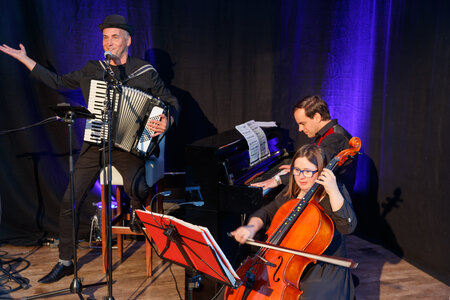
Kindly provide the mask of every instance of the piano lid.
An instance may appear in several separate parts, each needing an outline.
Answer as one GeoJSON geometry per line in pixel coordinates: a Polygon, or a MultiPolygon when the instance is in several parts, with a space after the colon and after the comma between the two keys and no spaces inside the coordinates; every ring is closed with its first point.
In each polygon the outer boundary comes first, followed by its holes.
{"type": "Polygon", "coordinates": [[[262,128],[266,135],[270,154],[268,157],[250,168],[249,160],[248,145],[244,137],[235,128],[215,135],[204,138],[195,142],[188,147],[192,150],[199,149],[209,152],[214,155],[217,163],[223,165],[224,169],[220,181],[224,183],[235,184],[243,184],[249,178],[259,172],[263,172],[259,169],[265,168],[280,157],[285,153],[281,130],[277,127],[262,128]]]}

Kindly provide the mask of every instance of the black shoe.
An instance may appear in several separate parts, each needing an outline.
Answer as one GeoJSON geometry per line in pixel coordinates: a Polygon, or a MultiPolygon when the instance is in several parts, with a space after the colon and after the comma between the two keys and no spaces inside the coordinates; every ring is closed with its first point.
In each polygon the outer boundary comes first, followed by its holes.
{"type": "Polygon", "coordinates": [[[73,264],[69,266],[65,266],[60,262],[58,262],[48,274],[42,278],[37,281],[40,283],[51,283],[59,281],[62,277],[66,276],[71,275],[74,273],[74,268],[73,264]]]}
{"type": "Polygon", "coordinates": [[[142,224],[138,218],[134,209],[133,209],[131,213],[129,225],[131,231],[136,233],[140,233],[143,231],[141,230],[142,224]]]}

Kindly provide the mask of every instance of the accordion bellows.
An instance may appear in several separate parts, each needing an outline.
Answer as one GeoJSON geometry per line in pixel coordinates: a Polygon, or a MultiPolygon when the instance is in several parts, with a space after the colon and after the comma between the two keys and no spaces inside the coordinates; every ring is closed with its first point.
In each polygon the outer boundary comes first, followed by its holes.
{"type": "MultiPolygon", "coordinates": [[[[160,120],[160,115],[166,111],[166,106],[164,102],[150,95],[136,89],[125,86],[121,86],[119,91],[113,88],[110,92],[110,98],[113,104],[113,110],[111,120],[111,141],[114,146],[139,156],[147,156],[150,145],[152,141],[151,135],[155,133],[145,126],[149,119],[160,120]]],[[[91,81],[88,105],[88,110],[95,115],[95,119],[87,119],[86,124],[84,138],[85,141],[101,145],[103,140],[107,140],[108,129],[107,102],[107,85],[105,81],[93,80],[91,81]]]]}

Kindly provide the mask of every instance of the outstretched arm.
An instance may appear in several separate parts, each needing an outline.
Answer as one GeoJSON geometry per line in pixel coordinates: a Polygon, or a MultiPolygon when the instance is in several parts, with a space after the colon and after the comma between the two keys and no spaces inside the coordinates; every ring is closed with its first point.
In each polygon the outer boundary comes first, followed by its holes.
{"type": "Polygon", "coordinates": [[[5,44],[1,45],[0,46],[0,51],[1,51],[7,54],[23,63],[30,71],[36,66],[36,62],[32,59],[28,57],[26,51],[25,47],[21,44],[19,44],[20,49],[14,49],[5,44]]]}

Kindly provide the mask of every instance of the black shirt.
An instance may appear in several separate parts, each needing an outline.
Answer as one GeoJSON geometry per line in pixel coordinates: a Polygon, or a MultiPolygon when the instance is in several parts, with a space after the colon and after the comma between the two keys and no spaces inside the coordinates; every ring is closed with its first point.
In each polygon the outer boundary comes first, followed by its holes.
{"type": "MultiPolygon", "coordinates": [[[[39,64],[36,65],[31,72],[32,77],[36,78],[51,88],[56,89],[81,89],[83,96],[88,105],[91,80],[103,80],[104,75],[104,71],[99,61],[93,60],[89,60],[82,69],[62,75],[59,75],[47,69],[39,64]]],[[[156,70],[152,68],[151,70],[129,80],[125,85],[138,89],[162,100],[171,106],[170,112],[176,122],[179,115],[180,107],[177,100],[164,85],[156,70]]],[[[125,78],[141,67],[150,63],[134,57],[128,57],[126,63],[118,67],[111,66],[117,77],[125,78]]]]}

